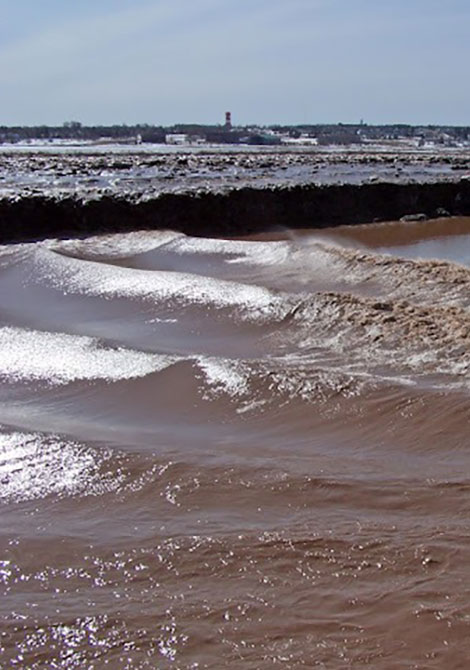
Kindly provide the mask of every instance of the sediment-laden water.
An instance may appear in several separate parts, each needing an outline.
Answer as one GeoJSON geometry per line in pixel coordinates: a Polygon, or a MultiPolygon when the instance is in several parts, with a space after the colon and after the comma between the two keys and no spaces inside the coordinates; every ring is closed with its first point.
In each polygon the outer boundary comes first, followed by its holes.
{"type": "Polygon", "coordinates": [[[470,520],[470,243],[470,219],[450,219],[433,222],[384,224],[305,232],[280,231],[247,239],[206,239],[159,231],[0,247],[0,618],[0,664],[6,668],[50,669],[231,668],[419,669],[465,668],[470,651],[470,520]]]}

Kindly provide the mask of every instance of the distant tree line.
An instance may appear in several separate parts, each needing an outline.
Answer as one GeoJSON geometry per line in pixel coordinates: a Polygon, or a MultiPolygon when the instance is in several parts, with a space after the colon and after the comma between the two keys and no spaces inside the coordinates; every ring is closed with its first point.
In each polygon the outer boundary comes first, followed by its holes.
{"type": "Polygon", "coordinates": [[[470,126],[439,126],[435,125],[417,126],[402,124],[372,125],[363,123],[357,124],[318,124],[255,126],[238,127],[230,129],[220,125],[178,124],[170,126],[162,126],[146,124],[129,125],[125,124],[86,126],[77,121],[68,121],[59,126],[0,126],[0,142],[16,142],[28,140],[52,140],[56,139],[84,141],[98,141],[106,139],[117,141],[130,140],[157,143],[164,143],[167,135],[180,134],[210,142],[227,143],[249,142],[257,144],[269,144],[273,135],[284,135],[294,138],[308,136],[339,143],[360,142],[366,140],[391,140],[402,138],[442,141],[446,139],[457,141],[470,141],[470,126]]]}

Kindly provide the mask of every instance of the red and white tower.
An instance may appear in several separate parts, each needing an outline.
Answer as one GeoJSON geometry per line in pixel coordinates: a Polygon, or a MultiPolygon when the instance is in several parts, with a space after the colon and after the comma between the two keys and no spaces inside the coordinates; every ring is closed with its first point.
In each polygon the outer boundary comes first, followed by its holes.
{"type": "Polygon", "coordinates": [[[231,130],[232,128],[231,116],[231,112],[229,111],[228,110],[225,114],[225,129],[227,130],[231,130]]]}

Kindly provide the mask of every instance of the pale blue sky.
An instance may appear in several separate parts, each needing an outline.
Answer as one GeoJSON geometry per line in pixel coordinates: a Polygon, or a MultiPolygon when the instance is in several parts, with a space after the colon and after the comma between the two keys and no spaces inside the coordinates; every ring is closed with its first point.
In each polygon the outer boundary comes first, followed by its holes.
{"type": "Polygon", "coordinates": [[[225,110],[232,110],[234,123],[285,123],[358,122],[361,118],[370,123],[401,122],[470,125],[470,94],[467,69],[470,62],[470,2],[466,0],[289,0],[92,0],[0,0],[0,124],[56,124],[73,118],[84,123],[123,123],[222,122],[225,110]]]}

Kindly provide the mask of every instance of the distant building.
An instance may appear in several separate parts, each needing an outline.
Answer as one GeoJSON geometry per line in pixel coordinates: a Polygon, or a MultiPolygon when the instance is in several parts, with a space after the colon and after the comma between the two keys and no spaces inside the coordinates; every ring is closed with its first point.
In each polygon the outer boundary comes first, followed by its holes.
{"type": "Polygon", "coordinates": [[[283,144],[295,146],[295,145],[302,146],[314,146],[318,145],[318,140],[316,137],[312,137],[304,133],[302,133],[300,137],[290,137],[286,135],[281,137],[281,143],[283,144]]]}
{"type": "Polygon", "coordinates": [[[230,131],[232,129],[231,112],[229,111],[228,110],[225,114],[225,123],[224,127],[226,131],[230,131]]]}
{"type": "Polygon", "coordinates": [[[177,145],[181,145],[187,143],[188,137],[188,135],[184,133],[172,133],[170,134],[166,134],[165,138],[165,142],[166,144],[177,145]]]}
{"type": "Polygon", "coordinates": [[[256,132],[258,133],[251,134],[248,139],[248,144],[253,145],[281,145],[281,138],[273,134],[268,133],[264,132],[256,132]]]}
{"type": "Polygon", "coordinates": [[[341,145],[360,144],[362,141],[361,135],[353,128],[336,127],[336,128],[327,130],[319,133],[317,139],[319,145],[341,145]]]}

